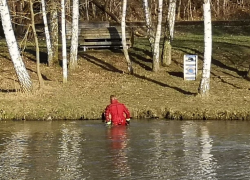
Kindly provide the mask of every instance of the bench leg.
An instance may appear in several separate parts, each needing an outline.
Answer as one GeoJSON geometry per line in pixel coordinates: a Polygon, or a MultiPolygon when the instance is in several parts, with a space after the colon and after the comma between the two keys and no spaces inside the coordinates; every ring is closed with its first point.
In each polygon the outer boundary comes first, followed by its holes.
{"type": "Polygon", "coordinates": [[[86,46],[83,46],[83,50],[84,52],[88,49],[87,48],[86,46]]]}

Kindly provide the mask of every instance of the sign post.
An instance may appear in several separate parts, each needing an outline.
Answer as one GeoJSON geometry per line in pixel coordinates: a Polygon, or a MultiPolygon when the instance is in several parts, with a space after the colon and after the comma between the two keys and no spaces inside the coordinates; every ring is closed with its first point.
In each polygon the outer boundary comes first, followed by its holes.
{"type": "Polygon", "coordinates": [[[198,56],[196,55],[184,55],[184,80],[196,80],[198,71],[198,56]]]}

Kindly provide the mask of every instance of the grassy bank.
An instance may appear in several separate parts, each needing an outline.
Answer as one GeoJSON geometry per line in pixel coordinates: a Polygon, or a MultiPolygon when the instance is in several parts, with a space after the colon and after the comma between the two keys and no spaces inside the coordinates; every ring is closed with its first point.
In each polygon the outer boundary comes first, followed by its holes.
{"type": "MultiPolygon", "coordinates": [[[[179,119],[217,119],[226,120],[231,119],[246,120],[250,119],[250,96],[249,94],[250,82],[244,78],[248,69],[250,52],[249,47],[249,26],[225,27],[213,27],[213,51],[211,75],[211,88],[209,97],[203,98],[197,96],[203,62],[203,30],[201,26],[177,26],[175,36],[173,43],[172,64],[168,67],[162,67],[158,73],[151,72],[152,63],[151,60],[148,41],[143,38],[136,38],[134,47],[129,49],[130,57],[133,62],[135,74],[129,76],[126,72],[127,67],[122,51],[91,51],[79,53],[79,65],[77,69],[73,71],[69,71],[67,84],[62,84],[62,71],[61,67],[47,67],[46,64],[41,63],[41,72],[43,76],[45,84],[44,88],[38,90],[38,79],[36,73],[35,55],[34,47],[29,46],[24,54],[24,59],[26,66],[33,81],[34,89],[33,94],[28,95],[22,94],[16,91],[19,87],[12,64],[9,57],[5,43],[1,43],[0,58],[0,119],[5,120],[9,119],[42,120],[71,119],[101,119],[102,113],[109,101],[110,94],[116,94],[121,102],[127,105],[131,112],[133,118],[156,118],[179,119]],[[199,74],[196,81],[183,81],[183,54],[197,54],[199,58],[198,64],[199,70],[199,74]]],[[[41,55],[41,61],[45,62],[45,57],[41,55]]],[[[45,51],[45,47],[41,47],[41,51],[45,51]]]]}

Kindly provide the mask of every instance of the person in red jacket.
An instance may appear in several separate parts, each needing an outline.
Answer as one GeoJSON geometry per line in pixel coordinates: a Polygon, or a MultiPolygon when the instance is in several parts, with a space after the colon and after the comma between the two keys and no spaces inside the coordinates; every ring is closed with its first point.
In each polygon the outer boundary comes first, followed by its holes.
{"type": "Polygon", "coordinates": [[[110,104],[106,107],[105,112],[105,120],[107,125],[111,125],[109,124],[116,125],[128,125],[130,122],[130,113],[127,107],[123,104],[118,102],[116,96],[112,95],[110,97],[110,104]]]}

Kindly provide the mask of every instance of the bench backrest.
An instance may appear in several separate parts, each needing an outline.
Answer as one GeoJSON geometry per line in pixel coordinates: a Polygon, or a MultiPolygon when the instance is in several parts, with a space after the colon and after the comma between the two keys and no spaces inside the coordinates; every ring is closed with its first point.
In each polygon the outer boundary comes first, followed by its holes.
{"type": "MultiPolygon", "coordinates": [[[[119,26],[109,26],[109,22],[79,22],[79,26],[78,35],[80,39],[121,39],[121,27],[119,26]]],[[[71,39],[71,25],[72,24],[68,23],[66,25],[66,35],[67,39],[71,39]]],[[[131,32],[129,28],[127,28],[126,31],[126,38],[130,38],[131,36],[131,32]]]]}
{"type": "MultiPolygon", "coordinates": [[[[110,23],[107,21],[97,22],[93,22],[79,21],[79,26],[78,24],[79,30],[78,32],[80,35],[81,29],[92,29],[105,28],[110,27],[110,23]]],[[[66,34],[67,36],[71,35],[72,23],[70,22],[66,22],[66,34]]]]}

